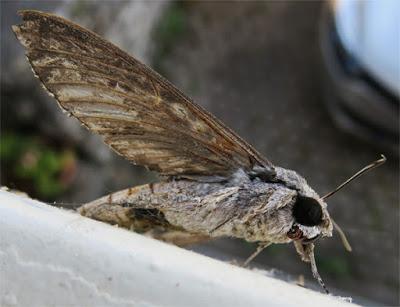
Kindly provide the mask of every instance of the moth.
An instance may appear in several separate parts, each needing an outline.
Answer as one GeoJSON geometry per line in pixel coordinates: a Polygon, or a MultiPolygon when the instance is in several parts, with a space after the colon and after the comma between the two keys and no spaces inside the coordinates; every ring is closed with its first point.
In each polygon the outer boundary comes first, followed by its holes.
{"type": "Polygon", "coordinates": [[[23,24],[12,26],[17,38],[26,49],[26,54],[35,75],[68,115],[75,117],[89,130],[103,137],[104,142],[116,152],[135,164],[142,165],[161,174],[162,181],[131,188],[110,194],[80,207],[78,212],[88,217],[141,232],[151,233],[155,238],[181,245],[218,237],[233,237],[259,243],[259,247],[246,264],[271,243],[293,243],[302,260],[310,263],[313,275],[324,289],[328,292],[317,270],[314,255],[314,244],[320,237],[332,237],[333,227],[337,229],[347,249],[351,249],[343,233],[328,213],[326,199],[353,179],[384,162],[384,156],[361,170],[332,192],[320,197],[307,183],[305,179],[293,171],[274,165],[219,120],[196,104],[168,81],[148,67],[109,42],[92,32],[58,16],[37,11],[26,10],[19,12],[23,19],[23,24]]]}

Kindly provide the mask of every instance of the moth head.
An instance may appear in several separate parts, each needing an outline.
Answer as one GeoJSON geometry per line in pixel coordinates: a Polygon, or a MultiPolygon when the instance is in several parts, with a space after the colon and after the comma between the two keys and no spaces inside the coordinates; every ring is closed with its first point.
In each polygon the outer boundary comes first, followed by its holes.
{"type": "Polygon", "coordinates": [[[287,237],[298,243],[305,244],[309,244],[313,242],[321,236],[332,236],[332,229],[335,228],[339,235],[346,250],[351,251],[351,247],[344,233],[329,215],[325,200],[334,194],[356,178],[368,171],[383,164],[387,159],[381,154],[381,159],[376,160],[356,173],[332,191],[322,197],[314,196],[314,191],[298,176],[300,178],[291,178],[294,184],[298,186],[299,193],[293,206],[292,211],[294,221],[291,228],[287,233],[287,237]]]}
{"type": "Polygon", "coordinates": [[[292,226],[287,233],[288,238],[293,240],[297,251],[303,261],[310,262],[313,275],[328,294],[329,293],[317,270],[314,254],[314,246],[313,242],[322,236],[331,236],[333,227],[338,233],[346,250],[351,251],[351,247],[344,233],[329,215],[325,200],[341,189],[353,180],[370,170],[383,164],[386,160],[385,156],[381,155],[381,159],[376,160],[359,171],[341,184],[335,189],[322,197],[316,197],[312,194],[315,193],[300,176],[289,176],[291,183],[299,192],[292,208],[293,222],[292,226]]]}
{"type": "Polygon", "coordinates": [[[292,170],[276,167],[276,179],[279,182],[283,182],[286,187],[295,192],[295,196],[289,206],[291,209],[290,214],[291,218],[288,221],[290,224],[286,234],[287,238],[294,241],[312,242],[322,236],[332,236],[332,223],[327,209],[327,205],[324,201],[308,184],[304,178],[292,170]]]}
{"type": "Polygon", "coordinates": [[[322,236],[332,236],[332,222],[328,212],[326,203],[317,197],[305,196],[299,193],[292,208],[293,223],[291,228],[287,233],[288,238],[293,240],[302,242],[305,244],[313,242],[322,236]]]}

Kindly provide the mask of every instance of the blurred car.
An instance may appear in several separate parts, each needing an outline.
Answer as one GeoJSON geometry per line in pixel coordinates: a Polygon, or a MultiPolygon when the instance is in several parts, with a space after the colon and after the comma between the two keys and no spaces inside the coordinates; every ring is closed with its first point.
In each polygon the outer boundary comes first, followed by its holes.
{"type": "Polygon", "coordinates": [[[358,1],[338,0],[328,2],[322,13],[320,28],[320,40],[323,63],[324,89],[325,101],[336,124],[345,131],[364,139],[384,150],[399,154],[399,124],[400,70],[399,57],[400,1],[395,0],[375,1],[358,1]]]}

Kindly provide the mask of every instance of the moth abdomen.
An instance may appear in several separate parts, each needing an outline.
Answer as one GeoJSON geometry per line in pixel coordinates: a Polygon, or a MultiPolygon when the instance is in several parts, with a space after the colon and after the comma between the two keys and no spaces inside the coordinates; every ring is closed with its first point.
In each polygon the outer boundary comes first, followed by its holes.
{"type": "Polygon", "coordinates": [[[170,226],[170,224],[165,217],[164,213],[161,211],[157,209],[141,208],[131,208],[130,213],[133,220],[142,222],[143,223],[147,223],[152,226],[170,226]]]}

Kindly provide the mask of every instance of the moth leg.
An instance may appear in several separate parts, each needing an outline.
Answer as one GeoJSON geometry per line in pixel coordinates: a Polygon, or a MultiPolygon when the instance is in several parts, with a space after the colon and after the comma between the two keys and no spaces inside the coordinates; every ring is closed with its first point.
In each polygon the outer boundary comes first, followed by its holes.
{"type": "Polygon", "coordinates": [[[314,254],[314,244],[308,244],[304,246],[304,250],[306,254],[307,254],[311,264],[311,269],[313,276],[318,282],[323,289],[325,290],[326,294],[329,294],[329,290],[328,290],[319,273],[317,267],[314,254]]]}
{"type": "Polygon", "coordinates": [[[314,252],[314,244],[309,244],[305,245],[298,241],[295,241],[294,244],[298,253],[301,257],[302,261],[306,262],[310,262],[311,266],[311,269],[313,277],[317,280],[320,285],[325,291],[328,295],[330,293],[329,292],[318,271],[315,259],[314,252]]]}
{"type": "Polygon", "coordinates": [[[245,261],[243,265],[244,267],[248,266],[249,263],[260,253],[272,243],[270,242],[260,242],[255,252],[248,257],[246,261],[245,261]]]}

